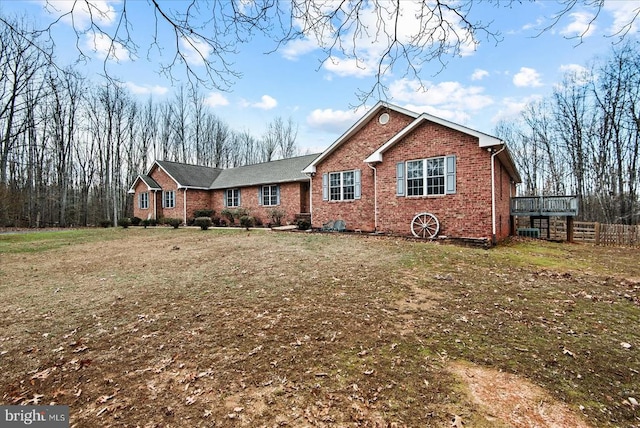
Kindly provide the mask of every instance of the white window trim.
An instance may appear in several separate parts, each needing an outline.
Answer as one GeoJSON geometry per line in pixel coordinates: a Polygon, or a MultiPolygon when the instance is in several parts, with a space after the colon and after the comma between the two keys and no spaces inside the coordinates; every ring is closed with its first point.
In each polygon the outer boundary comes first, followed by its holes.
{"type": "Polygon", "coordinates": [[[240,191],[237,187],[233,189],[225,189],[224,198],[225,196],[225,202],[224,206],[228,208],[236,208],[240,207],[240,191]],[[233,192],[231,194],[231,198],[229,196],[229,192],[233,192]],[[231,203],[232,204],[228,204],[230,199],[231,199],[231,203]]]}
{"type": "Polygon", "coordinates": [[[162,194],[163,202],[163,208],[167,208],[170,209],[175,208],[176,204],[176,197],[175,192],[176,191],[173,190],[169,191],[163,191],[163,196],[162,194]]]}
{"type": "Polygon", "coordinates": [[[149,209],[149,192],[141,192],[139,195],[139,209],[149,209]]]}
{"type": "Polygon", "coordinates": [[[342,201],[352,201],[356,199],[355,194],[356,196],[355,186],[356,188],[356,170],[348,170],[346,171],[341,171],[333,172],[329,173],[329,181],[328,185],[329,193],[329,201],[335,202],[342,201]],[[352,197],[347,199],[344,196],[345,185],[344,184],[344,173],[353,173],[353,184],[350,186],[354,189],[352,197]],[[339,186],[331,186],[332,181],[331,179],[332,175],[339,175],[340,179],[339,186]],[[339,199],[332,199],[332,190],[338,188],[340,189],[339,199]]]}
{"type": "Polygon", "coordinates": [[[447,195],[447,156],[437,156],[428,158],[411,160],[405,161],[406,178],[405,176],[404,181],[406,192],[406,197],[410,198],[433,197],[441,197],[447,195]],[[422,194],[414,195],[409,195],[410,190],[409,185],[409,172],[408,164],[413,162],[422,162],[422,170],[423,174],[422,179],[422,194]],[[427,162],[430,160],[438,160],[441,159],[443,163],[443,174],[441,175],[428,177],[427,173],[427,162]],[[427,183],[429,178],[436,178],[441,176],[443,180],[442,190],[443,189],[442,193],[433,193],[431,194],[427,193],[428,187],[427,183]]]}
{"type": "Polygon", "coordinates": [[[279,190],[279,185],[263,185],[262,188],[261,197],[261,201],[260,201],[263,206],[279,206],[279,196],[278,198],[279,190]],[[267,200],[269,203],[265,203],[267,200]],[[271,202],[275,201],[275,203],[271,203],[271,202]]]}

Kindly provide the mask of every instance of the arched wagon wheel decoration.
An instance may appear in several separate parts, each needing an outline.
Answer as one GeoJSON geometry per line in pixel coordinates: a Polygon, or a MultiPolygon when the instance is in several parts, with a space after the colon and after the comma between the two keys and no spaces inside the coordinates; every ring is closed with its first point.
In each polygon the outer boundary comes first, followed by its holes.
{"type": "Polygon", "coordinates": [[[440,229],[440,225],[438,220],[435,215],[427,212],[417,214],[412,220],[411,225],[411,230],[413,235],[418,238],[427,239],[432,239],[436,237],[440,229]]]}

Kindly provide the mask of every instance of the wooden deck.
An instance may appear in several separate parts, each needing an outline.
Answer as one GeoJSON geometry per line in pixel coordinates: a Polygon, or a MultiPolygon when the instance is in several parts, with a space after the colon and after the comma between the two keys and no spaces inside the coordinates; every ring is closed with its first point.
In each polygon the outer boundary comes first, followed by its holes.
{"type": "Polygon", "coordinates": [[[529,216],[552,217],[573,217],[578,215],[578,210],[579,202],[577,196],[537,196],[533,197],[517,197],[511,198],[511,216],[529,216]]]}

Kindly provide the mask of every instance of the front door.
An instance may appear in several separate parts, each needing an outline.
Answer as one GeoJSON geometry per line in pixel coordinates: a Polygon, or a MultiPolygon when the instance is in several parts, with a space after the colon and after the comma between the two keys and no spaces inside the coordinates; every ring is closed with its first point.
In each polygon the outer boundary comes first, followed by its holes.
{"type": "Polygon", "coordinates": [[[310,183],[306,182],[300,184],[300,213],[309,213],[310,201],[310,183]]]}

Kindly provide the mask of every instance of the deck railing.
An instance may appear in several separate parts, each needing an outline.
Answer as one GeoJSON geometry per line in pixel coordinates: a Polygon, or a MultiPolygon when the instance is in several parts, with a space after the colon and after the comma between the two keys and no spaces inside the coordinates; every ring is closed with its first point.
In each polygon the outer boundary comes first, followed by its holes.
{"type": "Polygon", "coordinates": [[[578,196],[536,196],[534,197],[515,197],[511,199],[511,215],[516,216],[578,216],[578,196]]]}

